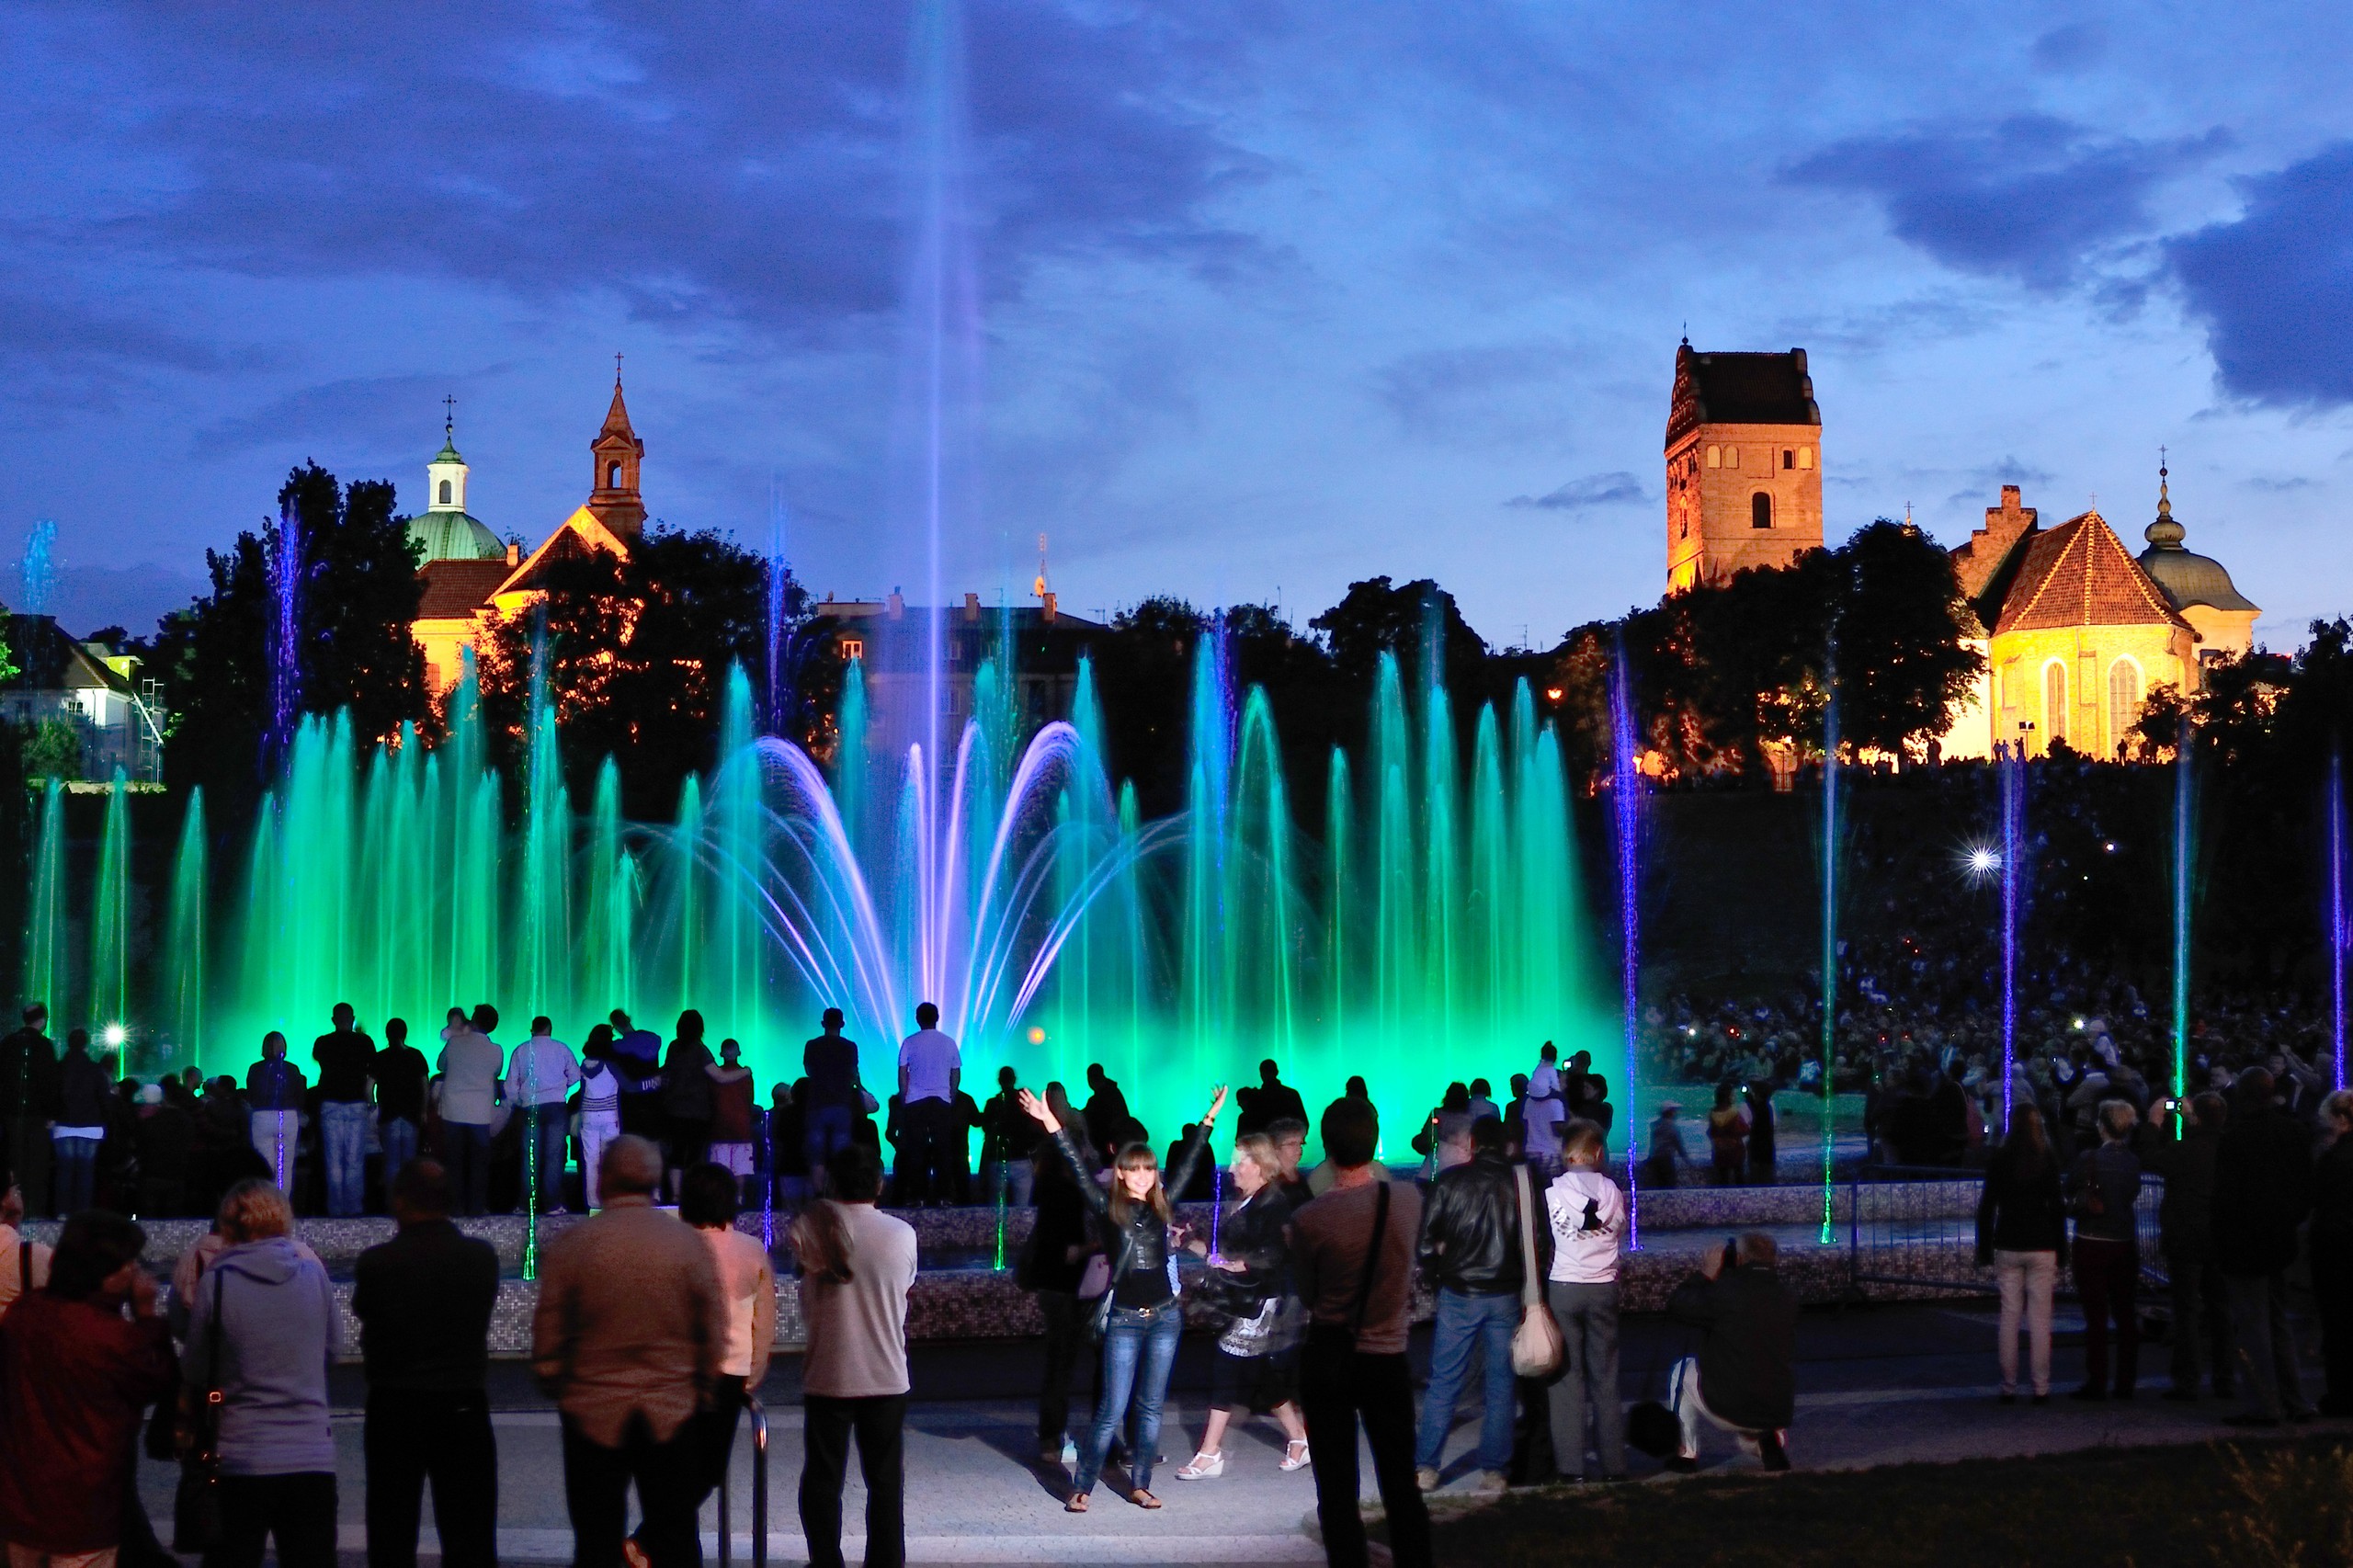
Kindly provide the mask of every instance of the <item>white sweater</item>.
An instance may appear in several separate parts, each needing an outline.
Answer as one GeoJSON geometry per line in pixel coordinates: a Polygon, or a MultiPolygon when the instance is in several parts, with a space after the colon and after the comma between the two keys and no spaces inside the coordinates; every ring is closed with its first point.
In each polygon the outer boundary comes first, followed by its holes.
{"type": "Polygon", "coordinates": [[[1619,1256],[1627,1214],[1626,1196],[1608,1176],[1597,1170],[1571,1168],[1547,1186],[1544,1196],[1556,1247],[1549,1277],[1554,1282],[1591,1284],[1614,1283],[1618,1278],[1619,1256]]]}

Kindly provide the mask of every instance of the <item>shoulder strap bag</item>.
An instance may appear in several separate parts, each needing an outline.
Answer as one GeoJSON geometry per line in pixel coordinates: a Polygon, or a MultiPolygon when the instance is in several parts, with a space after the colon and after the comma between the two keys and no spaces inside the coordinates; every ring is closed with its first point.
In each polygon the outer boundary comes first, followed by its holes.
{"type": "Polygon", "coordinates": [[[1524,1379],[1547,1379],[1558,1371],[1564,1358],[1564,1343],[1559,1326],[1543,1298],[1543,1282],[1539,1278],[1533,1227],[1532,1199],[1528,1167],[1523,1164],[1515,1166],[1518,1208],[1524,1268],[1522,1319],[1512,1338],[1511,1356],[1515,1376],[1524,1379]]]}
{"type": "Polygon", "coordinates": [[[222,1386],[222,1342],[226,1272],[216,1269],[213,1309],[207,1333],[209,1372],[205,1386],[199,1392],[188,1420],[189,1449],[184,1457],[175,1500],[173,1551],[186,1556],[217,1551],[224,1538],[221,1494],[220,1419],[225,1394],[222,1386]]]}
{"type": "Polygon", "coordinates": [[[1310,1323],[1308,1341],[1323,1350],[1346,1354],[1354,1354],[1368,1306],[1372,1282],[1387,1230],[1391,1199],[1391,1183],[1382,1180],[1378,1185],[1375,1217],[1349,1318],[1347,1324],[1310,1323]]]}

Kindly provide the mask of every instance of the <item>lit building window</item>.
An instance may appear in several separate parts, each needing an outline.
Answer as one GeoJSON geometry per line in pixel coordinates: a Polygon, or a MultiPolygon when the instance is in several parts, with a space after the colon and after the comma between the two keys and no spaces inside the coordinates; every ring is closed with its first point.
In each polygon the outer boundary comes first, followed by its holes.
{"type": "Polygon", "coordinates": [[[1724,467],[1731,469],[1738,469],[1738,449],[1736,446],[1729,446],[1724,449],[1724,467]]]}
{"type": "Polygon", "coordinates": [[[863,652],[863,641],[858,638],[843,638],[839,644],[842,656],[846,661],[862,659],[863,652]]]}
{"type": "Polygon", "coordinates": [[[1707,466],[1711,469],[1720,469],[1722,465],[1722,449],[1712,446],[1707,449],[1707,466]]]}
{"type": "Polygon", "coordinates": [[[2066,677],[2064,665],[2055,660],[2046,666],[2044,677],[2044,699],[2043,729],[2046,746],[2068,740],[2066,700],[2066,677]]]}
{"type": "Polygon", "coordinates": [[[1811,448],[1802,448],[1797,449],[1797,468],[1802,471],[1811,470],[1813,466],[1813,456],[1811,448]]]}
{"type": "Polygon", "coordinates": [[[2111,665],[2109,675],[2109,729],[2112,744],[2120,744],[2126,741],[2137,718],[2141,703],[2140,671],[2131,660],[2120,658],[2111,665]]]}
{"type": "Polygon", "coordinates": [[[1759,529],[1770,529],[1773,526],[1773,508],[1772,498],[1768,493],[1756,492],[1752,496],[1752,528],[1759,529]]]}

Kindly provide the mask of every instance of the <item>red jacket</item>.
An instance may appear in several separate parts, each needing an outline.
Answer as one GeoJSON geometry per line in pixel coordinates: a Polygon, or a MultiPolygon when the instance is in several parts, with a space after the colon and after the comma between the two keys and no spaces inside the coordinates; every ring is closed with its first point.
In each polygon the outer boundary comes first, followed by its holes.
{"type": "Polygon", "coordinates": [[[68,1301],[41,1290],[22,1297],[0,1322],[0,1536],[14,1545],[50,1554],[90,1552],[118,1545],[125,1484],[142,1410],[170,1393],[176,1386],[175,1357],[162,1319],[125,1320],[118,1311],[88,1301],[68,1301]]]}

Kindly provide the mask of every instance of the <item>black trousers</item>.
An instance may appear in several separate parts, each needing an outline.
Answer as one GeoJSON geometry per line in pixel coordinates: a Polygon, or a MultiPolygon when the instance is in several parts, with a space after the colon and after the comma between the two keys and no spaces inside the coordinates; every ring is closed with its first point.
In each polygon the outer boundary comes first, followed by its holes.
{"type": "Polygon", "coordinates": [[[366,1532],[369,1568],[415,1568],[424,1488],[429,1480],[444,1568],[491,1568],[496,1560],[497,1458],[486,1395],[483,1391],[370,1390],[367,1399],[364,1428],[366,1532]]]}
{"type": "Polygon", "coordinates": [[[2221,1273],[2211,1259],[2210,1247],[2182,1247],[2166,1254],[2173,1316],[2170,1370],[2173,1388],[2196,1392],[2202,1368],[2219,1397],[2232,1387],[2231,1318],[2221,1273]]]}
{"type": "Polygon", "coordinates": [[[642,1518],[635,1538],[655,1568],[699,1568],[702,1562],[696,1512],[697,1433],[691,1418],[665,1441],[656,1440],[642,1415],[632,1416],[618,1447],[608,1448],[589,1439],[568,1415],[563,1417],[562,1447],[568,1513],[574,1537],[574,1568],[621,1568],[626,1533],[628,1488],[634,1481],[642,1518]]]}
{"type": "Polygon", "coordinates": [[[222,1476],[220,1494],[223,1537],[220,1546],[203,1555],[202,1568],[259,1568],[267,1544],[273,1540],[278,1568],[335,1568],[336,1558],[336,1477],[330,1471],[269,1476],[222,1476]]]}
{"type": "Polygon", "coordinates": [[[2348,1256],[2341,1244],[2317,1236],[2310,1253],[2312,1277],[2318,1301],[2326,1381],[2325,1414],[2337,1415],[2353,1406],[2353,1256],[2348,1256]]]}
{"type": "Polygon", "coordinates": [[[1080,1354],[1086,1344],[1085,1324],[1090,1303],[1083,1303],[1072,1292],[1042,1290],[1033,1293],[1044,1321],[1044,1365],[1039,1398],[1038,1436],[1040,1444],[1060,1446],[1067,1435],[1072,1381],[1080,1354]]]}
{"type": "Polygon", "coordinates": [[[1330,1568],[1369,1568],[1367,1540],[1359,1507],[1360,1479],[1358,1440],[1359,1422],[1371,1451],[1377,1486],[1388,1516],[1395,1568],[1433,1568],[1429,1517],[1415,1479],[1415,1424],[1411,1377],[1405,1355],[1370,1355],[1310,1341],[1301,1353],[1301,1403],[1311,1444],[1320,1523],[1330,1568]]]}
{"type": "Polygon", "coordinates": [[[813,1568],[845,1568],[841,1542],[843,1518],[842,1501],[849,1446],[854,1434],[861,1472],[868,1493],[865,1568],[904,1568],[904,1426],[908,1398],[906,1394],[847,1399],[804,1395],[804,1463],[799,1489],[799,1511],[813,1568]]]}

